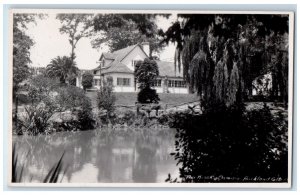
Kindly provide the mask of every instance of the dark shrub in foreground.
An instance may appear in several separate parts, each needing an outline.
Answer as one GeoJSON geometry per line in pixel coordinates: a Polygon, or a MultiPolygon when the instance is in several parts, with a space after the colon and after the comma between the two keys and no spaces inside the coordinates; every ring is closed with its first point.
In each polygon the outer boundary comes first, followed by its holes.
{"type": "Polygon", "coordinates": [[[93,117],[92,110],[92,106],[90,100],[86,98],[85,101],[83,101],[80,109],[77,114],[78,120],[78,128],[82,130],[94,129],[95,127],[95,122],[96,122],[93,117]]]}
{"type": "MultiPolygon", "coordinates": [[[[269,108],[265,106],[263,109],[245,112],[245,111],[234,108],[227,109],[225,108],[198,116],[182,113],[174,116],[174,125],[177,129],[176,138],[176,152],[172,154],[181,166],[180,171],[180,177],[182,182],[277,182],[286,182],[288,169],[287,138],[287,126],[281,116],[276,117],[270,113],[269,108]]],[[[174,182],[169,175],[168,181],[174,182]]]]}
{"type": "Polygon", "coordinates": [[[138,102],[143,103],[158,103],[160,99],[155,89],[151,89],[150,87],[146,87],[146,88],[141,89],[139,93],[138,94],[138,102]]]}

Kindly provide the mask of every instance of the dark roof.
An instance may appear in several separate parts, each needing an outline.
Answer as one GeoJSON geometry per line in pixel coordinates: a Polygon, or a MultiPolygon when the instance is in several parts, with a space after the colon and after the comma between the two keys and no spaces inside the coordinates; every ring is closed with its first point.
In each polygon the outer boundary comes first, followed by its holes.
{"type": "Polygon", "coordinates": [[[118,50],[115,51],[111,53],[107,52],[102,53],[103,57],[107,59],[117,60],[120,61],[129,53],[137,46],[139,45],[137,44],[135,45],[129,46],[125,48],[118,50]]]}
{"type": "Polygon", "coordinates": [[[159,72],[159,76],[164,77],[166,76],[171,77],[183,77],[183,74],[182,69],[179,73],[178,68],[176,68],[176,74],[175,71],[175,67],[174,62],[172,62],[160,61],[158,60],[156,61],[158,66],[159,72]]]}
{"type": "Polygon", "coordinates": [[[116,61],[112,62],[108,68],[104,68],[101,70],[101,74],[111,73],[115,72],[122,73],[133,73],[133,71],[129,69],[126,65],[120,62],[119,62],[116,61]]]}

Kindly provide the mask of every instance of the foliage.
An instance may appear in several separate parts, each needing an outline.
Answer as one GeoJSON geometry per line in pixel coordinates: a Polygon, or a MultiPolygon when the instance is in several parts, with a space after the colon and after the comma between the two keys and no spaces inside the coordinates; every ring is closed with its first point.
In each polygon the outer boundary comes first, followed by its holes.
{"type": "Polygon", "coordinates": [[[27,134],[36,135],[42,133],[48,133],[52,131],[50,122],[49,121],[58,108],[53,95],[53,90],[57,84],[57,82],[49,78],[44,77],[41,75],[37,75],[29,80],[24,89],[28,92],[27,97],[29,100],[30,104],[24,106],[25,112],[21,114],[18,114],[19,116],[15,123],[15,130],[18,134],[22,134],[26,133],[27,134]]]}
{"type": "Polygon", "coordinates": [[[114,105],[116,100],[116,97],[114,93],[113,92],[113,86],[111,82],[109,82],[103,81],[102,85],[101,85],[99,90],[97,93],[97,105],[100,111],[105,113],[104,115],[106,119],[108,119],[112,118],[114,114],[113,113],[115,109],[114,105]]]}
{"type": "MultiPolygon", "coordinates": [[[[16,149],[16,144],[13,144],[12,157],[12,178],[11,182],[15,183],[19,183],[22,182],[23,178],[24,163],[21,167],[21,169],[19,172],[19,160],[16,149]]],[[[62,158],[63,160],[64,152],[61,157],[57,163],[52,167],[43,181],[45,183],[58,183],[58,178],[61,173],[64,172],[63,174],[66,172],[67,168],[66,166],[63,171],[63,163],[62,158]]],[[[61,179],[63,179],[63,175],[61,179]]]]}
{"type": "Polygon", "coordinates": [[[56,18],[59,19],[62,25],[59,30],[63,34],[67,34],[69,37],[69,42],[71,45],[71,53],[70,58],[72,63],[73,63],[75,58],[75,54],[74,50],[76,49],[77,44],[80,39],[84,37],[88,37],[91,33],[91,27],[93,26],[92,22],[92,14],[57,14],[56,18]]]}
{"type": "Polygon", "coordinates": [[[17,126],[18,114],[18,91],[21,83],[26,80],[29,75],[29,69],[28,65],[31,63],[30,56],[30,49],[33,45],[34,43],[31,37],[26,34],[25,31],[27,28],[27,24],[35,21],[35,15],[33,14],[13,14],[13,99],[15,103],[14,121],[16,126],[17,126]]]}
{"type": "Polygon", "coordinates": [[[94,129],[95,127],[95,121],[93,117],[92,108],[90,100],[87,98],[85,98],[81,105],[81,109],[78,111],[77,115],[78,125],[79,129],[84,130],[94,129]]]}
{"type": "Polygon", "coordinates": [[[27,24],[30,23],[35,22],[35,16],[32,14],[14,14],[13,17],[13,84],[15,89],[22,81],[23,81],[28,77],[29,73],[29,68],[28,66],[30,62],[31,64],[30,55],[30,48],[33,46],[34,42],[31,37],[26,34],[25,31],[27,28],[27,24]]]}
{"type": "Polygon", "coordinates": [[[177,49],[175,59],[175,67],[181,68],[181,61],[183,66],[183,73],[192,91],[197,91],[200,96],[204,107],[215,107],[212,105],[221,103],[225,105],[230,106],[252,95],[252,83],[254,79],[271,71],[274,82],[273,95],[277,96],[279,90],[283,100],[287,98],[287,78],[288,26],[288,15],[232,15],[228,14],[224,15],[220,14],[216,15],[212,14],[179,14],[178,16],[183,19],[183,23],[176,22],[165,32],[160,34],[164,37],[165,42],[173,42],[177,44],[177,49]],[[271,56],[278,56],[273,61],[271,56]]]}
{"type": "Polygon", "coordinates": [[[137,100],[139,101],[137,102],[144,103],[158,103],[160,99],[155,89],[151,89],[150,87],[146,87],[146,88],[141,89],[138,94],[137,100]]]}
{"type": "Polygon", "coordinates": [[[155,80],[159,74],[158,67],[156,61],[147,58],[143,61],[141,61],[137,62],[134,72],[135,77],[137,82],[139,86],[140,91],[138,94],[138,102],[143,103],[156,103],[160,100],[157,94],[155,89],[151,89],[155,80]]]}
{"type": "Polygon", "coordinates": [[[57,81],[51,78],[43,76],[42,73],[31,78],[25,88],[28,93],[28,97],[30,100],[31,104],[33,104],[44,101],[45,99],[50,98],[52,94],[51,94],[58,86],[59,85],[57,81]]]}
{"type": "Polygon", "coordinates": [[[93,74],[90,72],[85,72],[82,76],[82,85],[84,90],[86,91],[87,88],[91,88],[93,85],[93,74]]]}
{"type": "Polygon", "coordinates": [[[158,35],[158,29],[155,23],[155,19],[156,15],[150,14],[98,14],[94,19],[94,28],[100,35],[93,39],[92,44],[94,48],[100,48],[104,43],[108,45],[111,51],[114,51],[128,47],[128,46],[143,42],[150,42],[150,58],[153,52],[160,52],[166,44],[161,44],[161,39],[158,35]]]}
{"type": "MultiPolygon", "coordinates": [[[[43,181],[43,183],[58,183],[58,180],[59,176],[63,170],[63,165],[62,160],[64,156],[64,153],[63,153],[59,160],[50,170],[43,181]]],[[[64,172],[66,172],[67,168],[65,168],[64,172]]]]}
{"type": "Polygon", "coordinates": [[[49,120],[53,115],[56,109],[56,108],[53,103],[48,102],[46,103],[42,103],[35,105],[26,106],[25,109],[25,113],[18,120],[18,128],[17,130],[18,134],[24,134],[24,133],[32,135],[36,135],[44,133],[48,133],[52,132],[51,124],[50,124],[49,120]]]}
{"type": "Polygon", "coordinates": [[[48,76],[52,78],[59,78],[61,83],[66,83],[66,81],[70,82],[70,81],[75,77],[73,76],[78,74],[78,69],[76,65],[72,60],[70,57],[64,56],[63,57],[57,56],[57,57],[51,60],[50,64],[47,65],[47,67],[46,71],[48,76]]]}
{"type": "Polygon", "coordinates": [[[59,107],[59,111],[63,111],[70,110],[72,111],[78,109],[83,105],[87,98],[84,93],[83,89],[74,86],[68,85],[64,86],[59,87],[61,88],[56,89],[57,93],[57,95],[55,98],[55,100],[59,107]]]}
{"type": "Polygon", "coordinates": [[[19,172],[18,161],[19,163],[18,156],[16,150],[16,146],[14,143],[12,153],[12,181],[10,182],[21,182],[22,180],[23,175],[24,165],[21,166],[21,170],[19,172]]]}
{"type": "Polygon", "coordinates": [[[183,113],[174,116],[174,125],[177,129],[175,145],[176,147],[175,153],[172,153],[180,166],[180,182],[253,182],[255,177],[263,178],[261,182],[271,182],[270,178],[276,179],[276,181],[283,182],[287,181],[288,168],[287,139],[287,125],[284,121],[282,115],[275,116],[271,114],[270,109],[265,105],[263,109],[248,111],[244,111],[236,107],[226,107],[220,108],[214,112],[205,113],[199,116],[183,113]]]}

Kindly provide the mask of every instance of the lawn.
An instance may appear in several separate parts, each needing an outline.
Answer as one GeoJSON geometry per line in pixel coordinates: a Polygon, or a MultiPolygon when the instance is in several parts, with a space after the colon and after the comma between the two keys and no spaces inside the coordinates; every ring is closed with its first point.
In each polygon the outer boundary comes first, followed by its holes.
{"type": "MultiPolygon", "coordinates": [[[[198,98],[197,95],[193,94],[176,94],[164,93],[160,93],[159,96],[160,100],[160,104],[169,104],[176,105],[188,102],[191,102],[199,100],[199,96],[198,98]]],[[[127,92],[129,93],[124,92],[116,93],[116,105],[120,105],[133,106],[137,100],[137,93],[133,93],[127,92]]],[[[95,92],[87,92],[86,94],[92,101],[93,106],[96,106],[97,93],[95,92]]]]}

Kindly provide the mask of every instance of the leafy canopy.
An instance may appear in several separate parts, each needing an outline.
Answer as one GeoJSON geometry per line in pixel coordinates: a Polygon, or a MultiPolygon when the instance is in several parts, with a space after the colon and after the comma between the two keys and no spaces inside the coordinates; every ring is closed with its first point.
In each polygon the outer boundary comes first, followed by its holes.
{"type": "Polygon", "coordinates": [[[59,78],[61,83],[65,83],[70,80],[73,79],[74,75],[77,75],[78,73],[78,69],[76,65],[72,60],[70,57],[65,56],[61,57],[62,56],[57,56],[57,57],[51,60],[50,64],[47,65],[46,71],[48,76],[52,78],[57,77],[55,78],[59,78]]]}
{"type": "Polygon", "coordinates": [[[134,73],[136,80],[138,84],[138,89],[139,87],[140,91],[138,94],[138,102],[143,103],[156,103],[160,100],[157,94],[155,89],[151,89],[156,79],[159,74],[159,72],[157,64],[155,60],[151,60],[145,57],[144,61],[138,61],[135,68],[134,73]]]}
{"type": "Polygon", "coordinates": [[[156,15],[150,14],[97,14],[94,19],[94,29],[98,34],[95,39],[92,40],[92,44],[94,48],[100,48],[103,44],[107,44],[112,52],[126,47],[132,45],[143,42],[150,42],[150,58],[153,52],[160,52],[164,48],[165,44],[161,44],[162,40],[158,34],[159,30],[155,23],[156,19],[156,15]]]}
{"type": "Polygon", "coordinates": [[[287,97],[287,81],[287,52],[288,46],[287,42],[288,26],[288,15],[239,15],[221,14],[217,15],[211,14],[179,14],[178,17],[182,18],[182,22],[178,21],[173,24],[166,32],[161,33],[166,43],[173,42],[177,44],[177,49],[175,57],[175,66],[181,71],[182,66],[184,77],[189,84],[191,91],[195,91],[199,94],[203,107],[211,107],[216,104],[224,104],[228,106],[241,102],[252,94],[252,81],[259,76],[273,71],[274,88],[280,88],[280,92],[287,97]],[[271,59],[274,54],[278,58],[276,63],[272,66],[271,59]]]}
{"type": "Polygon", "coordinates": [[[85,91],[87,88],[91,88],[93,85],[93,79],[94,75],[90,72],[84,72],[82,76],[82,85],[85,91]]]}
{"type": "Polygon", "coordinates": [[[92,22],[93,14],[57,14],[56,18],[59,19],[62,25],[59,30],[62,34],[67,34],[69,37],[69,42],[71,46],[71,53],[70,58],[71,56],[72,62],[75,58],[75,51],[74,51],[76,47],[78,42],[81,38],[90,36],[92,32],[92,22]]]}

